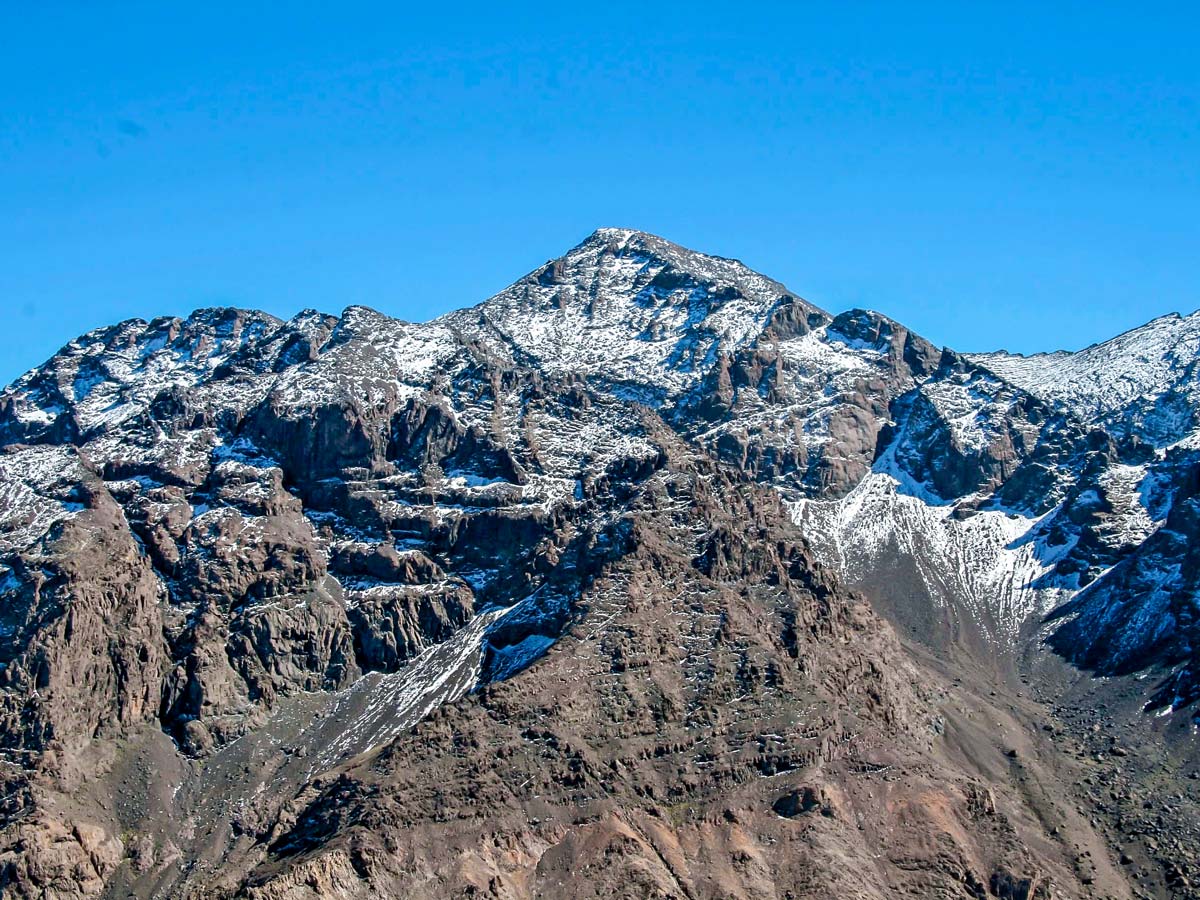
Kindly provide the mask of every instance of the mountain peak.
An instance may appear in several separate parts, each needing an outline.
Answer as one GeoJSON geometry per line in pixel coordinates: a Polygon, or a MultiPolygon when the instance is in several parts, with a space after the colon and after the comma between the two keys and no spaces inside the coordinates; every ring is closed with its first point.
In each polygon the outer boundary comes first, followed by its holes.
{"type": "Polygon", "coordinates": [[[658,237],[635,229],[619,227],[606,227],[598,227],[583,243],[621,241],[625,241],[633,237],[658,237]]]}
{"type": "Polygon", "coordinates": [[[784,286],[737,261],[692,250],[655,235],[628,228],[599,228],[561,257],[550,261],[477,307],[449,314],[441,320],[462,332],[488,342],[498,352],[533,360],[546,371],[596,375],[621,382],[644,382],[651,372],[668,396],[687,387],[711,365],[720,352],[743,344],[760,335],[781,303],[801,307],[805,316],[828,320],[830,316],[795,296],[784,286]]]}
{"type": "MultiPolygon", "coordinates": [[[[559,259],[604,252],[620,254],[638,253],[659,259],[666,263],[683,268],[698,266],[706,268],[711,263],[721,263],[733,269],[740,270],[744,274],[767,280],[764,276],[748,267],[739,260],[705,253],[688,247],[647,231],[620,227],[599,227],[559,259]]],[[[778,285],[781,290],[786,291],[782,285],[778,285]]]]}

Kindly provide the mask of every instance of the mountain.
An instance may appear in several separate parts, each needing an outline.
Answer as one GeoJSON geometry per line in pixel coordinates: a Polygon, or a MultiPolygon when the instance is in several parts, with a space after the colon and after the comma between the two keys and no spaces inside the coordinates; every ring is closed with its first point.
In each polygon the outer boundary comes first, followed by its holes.
{"type": "Polygon", "coordinates": [[[1168,317],[1075,355],[957,354],[867,309],[831,315],[748,267],[632,230],[602,229],[491,299],[424,324],[400,322],[364,307],[280,319],[234,308],[118,325],[84,335],[0,393],[0,887],[11,897],[894,897],[1124,897],[1180,894],[1197,872],[1196,711],[1197,457],[1194,318],[1168,317]]]}

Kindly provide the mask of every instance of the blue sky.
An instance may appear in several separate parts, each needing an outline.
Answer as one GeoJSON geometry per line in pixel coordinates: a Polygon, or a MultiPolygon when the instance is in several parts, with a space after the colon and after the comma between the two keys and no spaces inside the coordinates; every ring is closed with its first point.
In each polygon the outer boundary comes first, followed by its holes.
{"type": "Polygon", "coordinates": [[[1194,48],[1200,14],[1185,6],[1114,4],[831,4],[827,5],[563,4],[514,8],[501,4],[47,4],[0,5],[0,381],[8,381],[84,330],[114,321],[231,303],[286,315],[308,306],[332,312],[359,302],[419,321],[482,299],[604,224],[646,229],[700,250],[738,257],[831,311],[866,305],[899,319],[938,343],[970,350],[1076,348],[1170,311],[1200,307],[1200,56],[1194,48]]]}

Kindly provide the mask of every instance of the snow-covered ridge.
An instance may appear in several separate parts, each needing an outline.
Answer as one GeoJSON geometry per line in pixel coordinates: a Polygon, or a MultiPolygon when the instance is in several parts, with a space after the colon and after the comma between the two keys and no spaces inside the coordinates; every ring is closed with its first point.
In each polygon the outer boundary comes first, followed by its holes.
{"type": "Polygon", "coordinates": [[[20,377],[3,392],[15,421],[33,426],[51,424],[69,408],[70,429],[80,432],[115,428],[145,408],[163,391],[191,389],[210,380],[219,367],[278,331],[285,324],[271,315],[255,311],[219,308],[198,310],[185,319],[167,317],[148,321],[133,319],[87,333],[67,344],[45,364],[20,377]]]}
{"type": "MultiPolygon", "coordinates": [[[[971,359],[1032,394],[1060,406],[1091,423],[1127,411],[1137,405],[1148,409],[1174,391],[1183,390],[1190,400],[1195,387],[1195,363],[1200,350],[1200,311],[1187,316],[1167,314],[1111,339],[1076,352],[1061,351],[1027,356],[1002,352],[971,354],[971,359]]],[[[1170,433],[1169,422],[1162,438],[1166,444],[1182,439],[1185,434],[1170,433]]]]}

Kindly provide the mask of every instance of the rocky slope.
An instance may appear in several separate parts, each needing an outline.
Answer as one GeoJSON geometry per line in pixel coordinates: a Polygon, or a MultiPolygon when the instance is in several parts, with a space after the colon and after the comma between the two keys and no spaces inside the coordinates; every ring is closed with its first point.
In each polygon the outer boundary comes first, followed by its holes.
{"type": "MultiPolygon", "coordinates": [[[[1067,754],[1056,730],[1075,727],[1062,710],[1094,684],[1041,648],[1099,674],[1130,676],[1103,729],[1189,722],[1200,694],[1192,539],[1197,532],[1192,319],[1168,318],[1079,354],[967,356],[940,348],[869,310],[830,315],[735,261],[706,256],[638,232],[605,228],[487,302],[419,326],[353,306],[338,317],[307,311],[286,322],[255,312],[205,309],[184,320],[131,321],[82,336],[0,395],[0,886],[12,897],[611,896],[1127,896],[1181,889],[1191,845],[1129,857],[1098,795],[1079,791],[1090,729],[1067,754]],[[1172,864],[1174,880],[1141,875],[1172,864]]],[[[1130,766],[1121,790],[1141,797],[1157,774],[1130,766]]],[[[1168,768],[1191,764],[1189,745],[1164,734],[1168,768]]]]}

